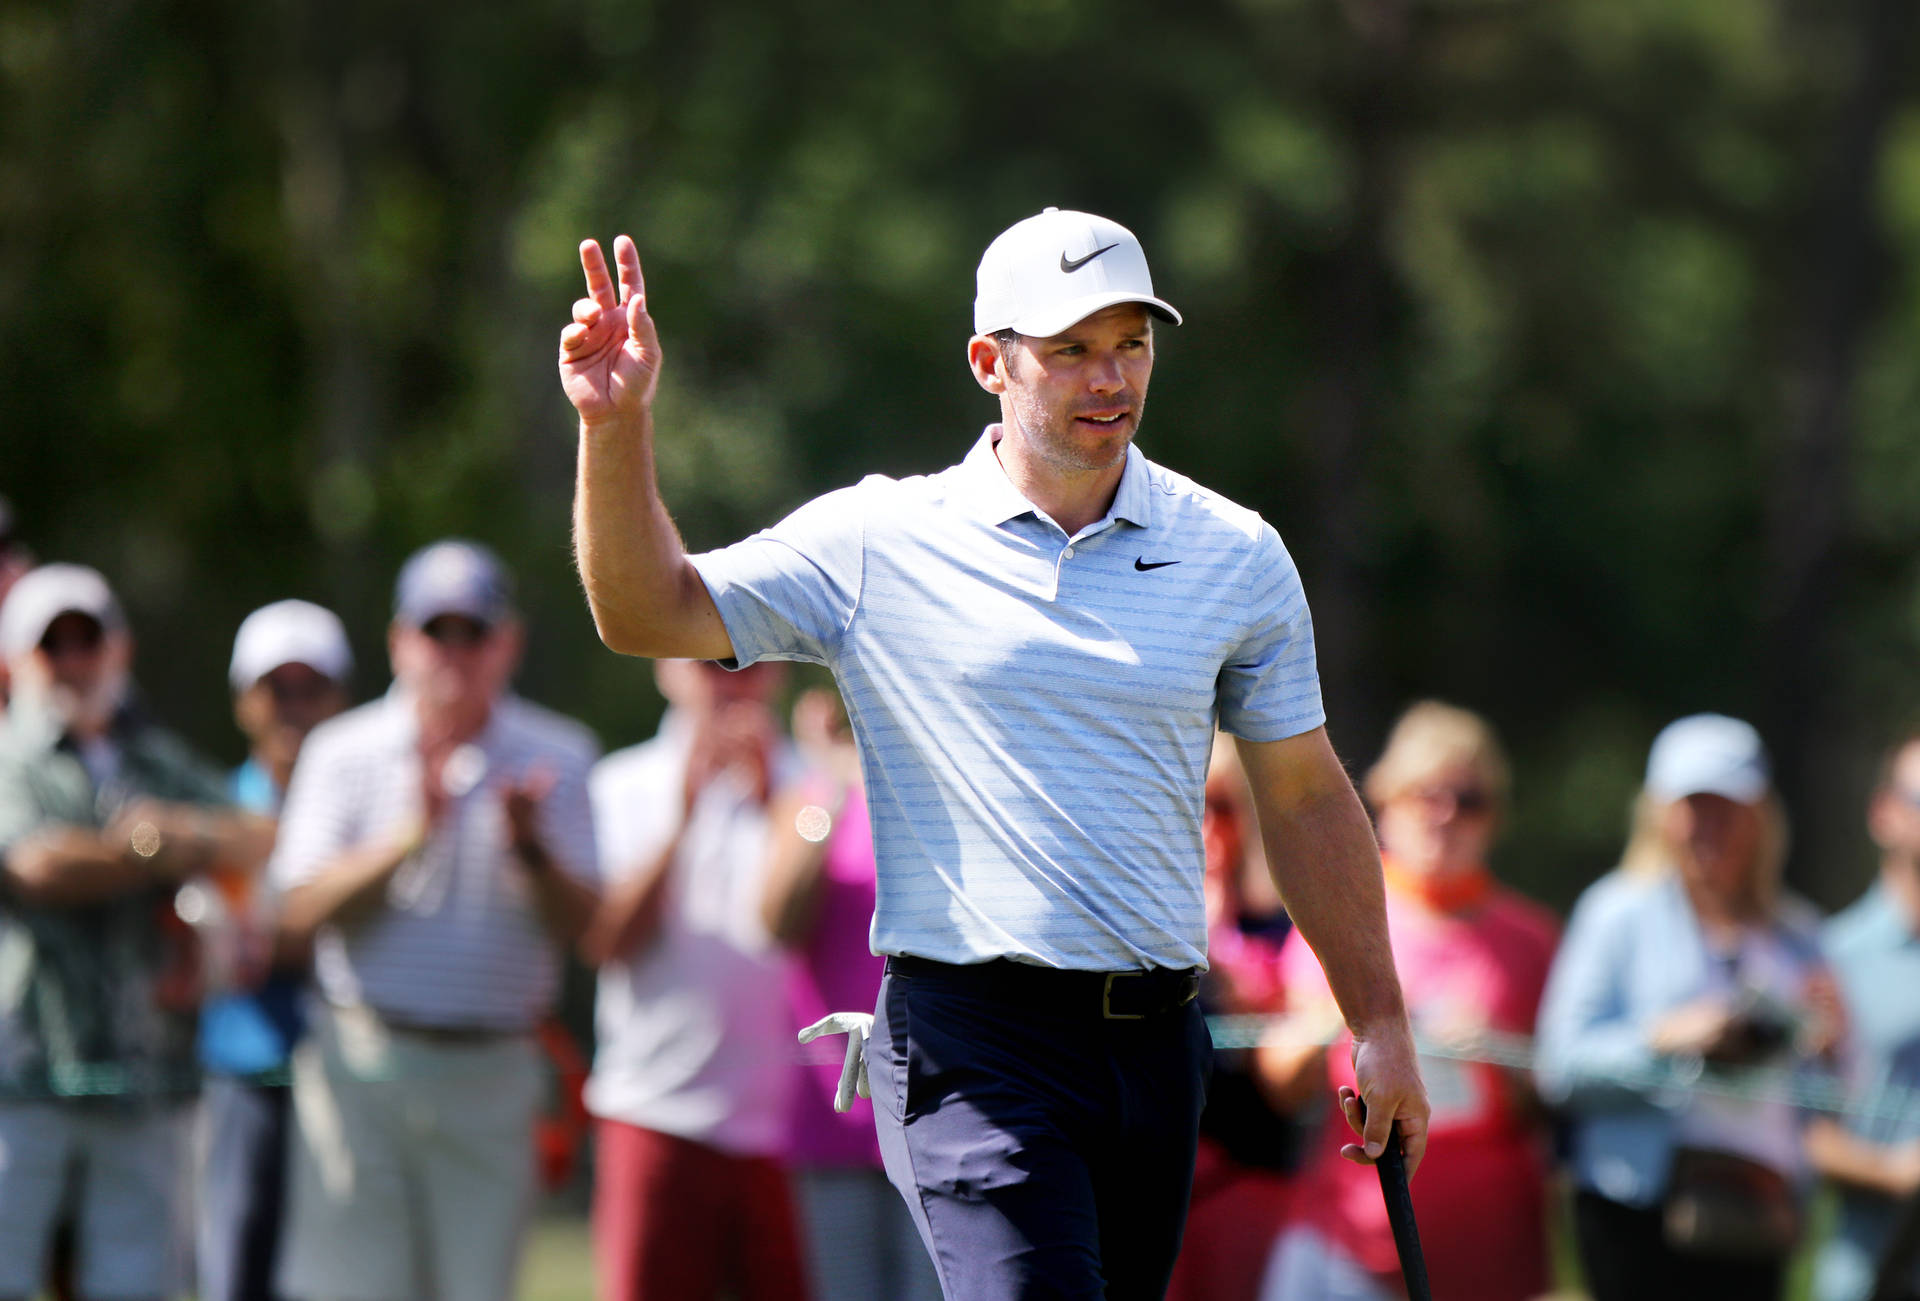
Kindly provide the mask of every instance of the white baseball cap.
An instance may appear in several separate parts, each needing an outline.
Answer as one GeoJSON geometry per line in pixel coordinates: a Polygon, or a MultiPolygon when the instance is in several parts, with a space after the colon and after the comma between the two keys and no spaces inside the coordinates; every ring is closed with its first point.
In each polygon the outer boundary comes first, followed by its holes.
{"type": "Polygon", "coordinates": [[[1687,716],[1668,725],[1656,738],[1649,754],[1644,788],[1657,800],[1671,801],[1697,794],[1715,794],[1747,805],[1759,802],[1771,785],[1770,761],[1760,736],[1749,723],[1726,716],[1712,713],[1687,716]]]}
{"type": "Polygon", "coordinates": [[[1097,215],[1051,207],[1008,228],[988,246],[978,266],[974,319],[975,333],[986,334],[1009,328],[1032,338],[1055,336],[1090,315],[1112,305],[1136,301],[1177,326],[1181,314],[1154,294],[1146,259],[1138,239],[1122,225],[1097,215]]]}
{"type": "Polygon", "coordinates": [[[236,635],[230,667],[230,683],[235,691],[244,691],[275,670],[288,664],[303,664],[335,682],[344,684],[352,671],[353,658],[344,627],[335,613],[307,601],[290,599],[276,602],[253,611],[241,624],[236,635]]]}
{"type": "Polygon", "coordinates": [[[13,660],[37,647],[52,624],[64,613],[80,613],[92,618],[107,632],[124,628],[124,615],[103,575],[90,567],[52,562],[28,572],[13,585],[0,609],[0,659],[13,660]]]}

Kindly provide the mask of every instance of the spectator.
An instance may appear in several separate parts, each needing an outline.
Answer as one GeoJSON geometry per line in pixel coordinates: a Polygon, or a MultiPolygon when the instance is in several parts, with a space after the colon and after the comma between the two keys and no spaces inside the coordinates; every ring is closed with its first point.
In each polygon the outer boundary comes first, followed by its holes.
{"type": "Polygon", "coordinates": [[[1705,1091],[1646,1087],[1661,1076],[1682,1085],[1702,1067],[1777,1062],[1797,1048],[1816,1055],[1830,1050],[1843,1031],[1837,989],[1820,959],[1816,919],[1808,908],[1782,897],[1777,878],[1785,847],[1785,817],[1771,790],[1770,763],[1757,733],[1744,721],[1703,713],[1671,723],[1654,742],[1623,866],[1588,889],[1575,908],[1542,1005],[1537,1041],[1542,1092],[1565,1113],[1579,1254],[1595,1301],[1674,1296],[1777,1297],[1798,1231],[1799,1193],[1805,1171],[1800,1118],[1785,1102],[1741,1101],[1705,1091]]]}
{"type": "MultiPolygon", "coordinates": [[[[770,820],[770,854],[762,905],[767,930],[794,955],[787,983],[792,1032],[807,1027],[835,1010],[864,1008],[875,1004],[885,963],[870,950],[869,933],[876,893],[873,841],[857,751],[839,696],[826,689],[803,693],[794,709],[794,736],[809,767],[775,802],[770,820]]],[[[882,1297],[906,1301],[939,1301],[939,1282],[910,1214],[884,1173],[870,1100],[857,1098],[845,1114],[833,1110],[842,1064],[837,1055],[801,1072],[787,1115],[786,1151],[795,1171],[812,1291],[817,1298],[882,1297]]]]}
{"type": "Polygon", "coordinates": [[[472,543],[445,540],[417,552],[400,571],[388,644],[396,683],[387,696],[318,726],[303,745],[284,809],[270,877],[283,892],[282,923],[295,937],[314,936],[317,1000],[308,1034],[293,1056],[295,1139],[280,1286],[288,1296],[501,1301],[511,1296],[535,1184],[533,1125],[545,1085],[534,1029],[557,995],[561,949],[580,933],[596,904],[594,835],[586,780],[596,747],[585,729],[508,693],[523,641],[505,570],[491,553],[472,543]]]}
{"type": "MultiPolygon", "coordinates": [[[[198,1199],[197,1270],[199,1301],[265,1301],[276,1294],[273,1283],[281,1233],[288,1135],[289,1091],[281,1077],[302,1027],[299,1005],[304,985],[305,950],[275,953],[264,902],[255,894],[229,892],[225,900],[228,938],[236,950],[227,988],[210,994],[201,1013],[200,1056],[207,1075],[201,1106],[202,1148],[198,1199]]],[[[334,613],[304,601],[284,600],[253,611],[238,629],[229,671],[236,723],[249,742],[249,757],[230,777],[230,795],[241,808],[277,819],[299,750],[311,728],[345,709],[352,657],[344,628],[334,613]]]]}
{"type": "MultiPolygon", "coordinates": [[[[1288,1215],[1302,1126],[1268,1097],[1259,1054],[1249,1049],[1215,1050],[1185,1230],[1167,1301],[1242,1301],[1258,1295],[1276,1229],[1288,1215]]],[[[1217,736],[1206,781],[1203,822],[1209,967],[1198,995],[1208,1015],[1274,1015],[1284,1011],[1283,942],[1290,929],[1285,912],[1271,913],[1252,892],[1263,886],[1272,893],[1254,819],[1251,791],[1235,747],[1224,733],[1217,736]]]]}
{"type": "MultiPolygon", "coordinates": [[[[1888,753],[1868,813],[1868,827],[1881,856],[1878,880],[1865,896],[1826,925],[1823,945],[1842,989],[1851,1019],[1848,1068],[1857,1102],[1879,1109],[1904,1090],[1910,1100],[1920,1088],[1920,729],[1908,732],[1888,753]]],[[[1909,1106],[1897,1114],[1870,1115],[1852,1124],[1820,1117],[1808,1125],[1808,1151],[1816,1170],[1838,1185],[1838,1210],[1834,1231],[1817,1258],[1814,1290],[1818,1301],[1863,1301],[1870,1293],[1882,1255],[1889,1248],[1902,1206],[1920,1195],[1920,1111],[1909,1106]]],[[[1920,1264],[1907,1263],[1905,1296],[1920,1296],[1920,1264]]]]}
{"type": "Polygon", "coordinates": [[[730,674],[713,663],[661,661],[655,675],[670,707],[654,740],[608,756],[594,773],[594,803],[602,827],[608,894],[582,948],[601,968],[596,1012],[598,1051],[586,1095],[598,1124],[593,1227],[600,1294],[607,1301],[714,1297],[727,1285],[743,1301],[805,1297],[806,1289],[786,1169],[780,1162],[796,1055],[781,990],[786,966],[760,921],[761,874],[767,850],[767,803],[783,766],[767,701],[778,682],[778,668],[766,664],[730,674]]]}
{"type": "MultiPolygon", "coordinates": [[[[1427,700],[1410,707],[1396,724],[1363,789],[1376,813],[1387,884],[1388,917],[1396,963],[1418,1034],[1429,1044],[1467,1044],[1484,1031],[1524,1033],[1532,1027],[1553,954],[1556,926],[1544,911],[1497,883],[1486,863],[1508,805],[1509,767],[1490,725],[1469,711],[1427,700]]],[[[1457,1301],[1523,1301],[1546,1291],[1550,1280],[1544,1205],[1547,1151],[1541,1112],[1523,1075],[1427,1053],[1420,1062],[1433,1110],[1427,1154],[1413,1191],[1435,1297],[1457,1301]]],[[[1277,1301],[1329,1298],[1391,1298],[1401,1295],[1396,1252],[1374,1172],[1340,1159],[1338,1128],[1329,1128],[1301,1177],[1296,1216],[1277,1246],[1264,1295],[1277,1301]]],[[[1311,951],[1297,936],[1289,939],[1285,979],[1296,1013],[1309,1026],[1338,1024],[1331,997],[1311,951]]],[[[1335,1050],[1296,1048],[1298,1092],[1351,1082],[1350,1045],[1343,1038],[1335,1050]]]]}
{"type": "MultiPolygon", "coordinates": [[[[30,554],[17,535],[16,520],[11,503],[4,497],[0,497],[0,604],[3,604],[10,589],[32,566],[30,554]]],[[[4,657],[0,657],[0,711],[6,707],[8,696],[8,671],[4,661],[4,657]]]]}
{"type": "Polygon", "coordinates": [[[133,646],[121,608],[103,578],[92,569],[55,563],[16,582],[0,611],[0,654],[10,667],[15,695],[0,732],[0,1019],[0,1298],[36,1296],[57,1216],[70,1211],[77,1227],[77,1287],[87,1297],[162,1297],[182,1282],[176,1248],[183,1236],[187,1101],[197,1087],[193,1034],[200,989],[192,931],[174,914],[174,893],[188,877],[213,871],[252,872],[265,854],[271,832],[255,819],[228,810],[219,777],[134,703],[129,674],[133,646]]]}

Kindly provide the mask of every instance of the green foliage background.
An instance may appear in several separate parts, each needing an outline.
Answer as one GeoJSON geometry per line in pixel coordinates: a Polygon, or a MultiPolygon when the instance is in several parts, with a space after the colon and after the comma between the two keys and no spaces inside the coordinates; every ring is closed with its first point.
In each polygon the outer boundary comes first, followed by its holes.
{"type": "Polygon", "coordinates": [[[1828,904],[1850,896],[1871,866],[1858,811],[1877,745],[1915,703],[1920,599],[1920,121],[1912,5],[1896,0],[991,0],[968,5],[709,3],[0,0],[0,482],[41,555],[97,563],[124,589],[142,644],[141,674],[161,713],[215,752],[235,753],[221,675],[233,627],[257,603],[302,594],[345,613],[376,691],[389,578],[408,549],[447,532],[485,538],[519,567],[534,635],[522,685],[622,745],[644,734],[658,708],[645,667],[599,648],[569,567],[570,418],[551,369],[584,235],[635,234],[669,355],[662,405],[664,487],[693,546],[718,545],[861,473],[928,471],[957,457],[993,412],[963,369],[974,260],[999,228],[1050,203],[1107,212],[1137,229],[1188,326],[1163,334],[1145,450],[1264,512],[1290,542],[1314,599],[1335,741],[1363,765],[1401,704],[1434,693],[1490,713],[1516,751],[1519,808],[1499,865],[1511,879],[1562,906],[1616,853],[1641,756],[1662,721],[1704,707],[1751,716],[1774,742],[1799,831],[1794,880],[1828,904]]]}

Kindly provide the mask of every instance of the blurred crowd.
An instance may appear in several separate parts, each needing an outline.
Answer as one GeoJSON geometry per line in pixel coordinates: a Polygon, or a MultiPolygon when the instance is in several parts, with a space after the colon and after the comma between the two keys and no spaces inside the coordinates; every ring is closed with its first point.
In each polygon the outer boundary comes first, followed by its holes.
{"type": "MultiPolygon", "coordinates": [[[[595,1276],[603,1299],[937,1298],[938,1286],[910,1217],[882,1171],[869,1101],[835,1111],[840,1058],[803,1056],[795,1031],[834,1011],[870,1009],[882,969],[867,945],[876,881],[860,764],[837,697],[787,682],[780,667],[658,661],[652,671],[668,707],[654,739],[601,758],[589,729],[511,690],[525,638],[508,570],[482,545],[449,539],[420,550],[398,573],[387,641],[391,685],[364,704],[346,630],[325,608],[291,599],[256,610],[236,629],[228,675],[247,762],[221,774],[174,735],[135,685],[134,632],[108,579],[80,565],[31,564],[0,503],[0,1298],[508,1299],[537,1197],[590,1155],[595,1276]],[[597,971],[591,1068],[553,1018],[569,956],[597,971]]],[[[1789,826],[1760,736],[1741,720],[1699,713],[1655,737],[1619,864],[1585,891],[1565,926],[1487,868],[1511,799],[1509,766],[1492,728],[1471,711],[1424,701],[1404,713],[1362,783],[1382,846],[1392,938],[1434,1111],[1430,1144],[1413,1193],[1437,1297],[1521,1301],[1553,1290],[1552,1232],[1562,1217],[1594,1298],[1779,1297],[1790,1256],[1812,1245],[1820,1301],[1920,1294],[1920,733],[1894,734],[1863,814],[1882,863],[1864,898],[1825,921],[1781,886],[1789,826]],[[1831,1226],[1812,1244],[1809,1209],[1822,1184],[1833,1189],[1831,1226]]],[[[1268,879],[1243,775],[1223,744],[1205,787],[1204,847],[1211,960],[1202,993],[1220,1039],[1174,1298],[1185,1301],[1404,1297],[1375,1174],[1340,1157],[1347,1135],[1327,1103],[1353,1073],[1340,1011],[1268,879]]]]}

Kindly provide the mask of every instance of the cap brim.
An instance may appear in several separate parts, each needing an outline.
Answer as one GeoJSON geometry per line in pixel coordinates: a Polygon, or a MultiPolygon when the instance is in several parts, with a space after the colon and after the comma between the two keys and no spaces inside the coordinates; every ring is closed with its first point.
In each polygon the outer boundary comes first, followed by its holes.
{"type": "Polygon", "coordinates": [[[1053,305],[1043,311],[1036,311],[998,328],[1011,328],[1028,337],[1043,338],[1061,333],[1090,316],[1111,306],[1127,303],[1141,303],[1155,315],[1175,325],[1182,324],[1182,317],[1170,304],[1158,298],[1127,291],[1112,292],[1089,295],[1066,303],[1053,305]]]}
{"type": "Polygon", "coordinates": [[[1665,803],[1697,795],[1719,796],[1740,804],[1752,805],[1760,803],[1769,789],[1769,782],[1757,773],[1744,772],[1711,775],[1688,780],[1661,781],[1649,784],[1650,792],[1665,803]]]}

